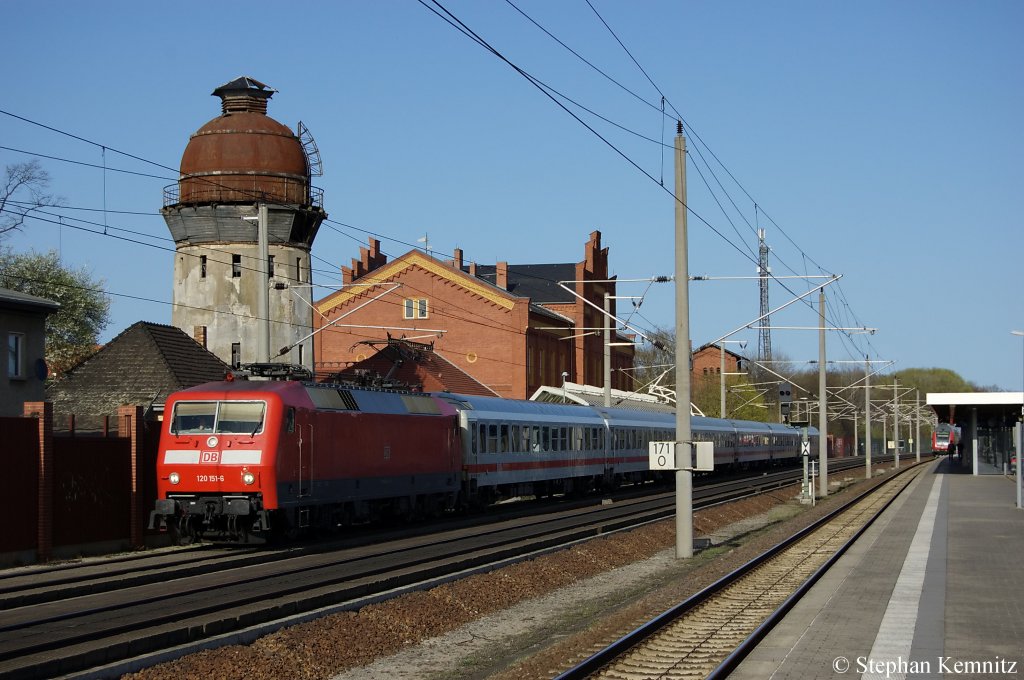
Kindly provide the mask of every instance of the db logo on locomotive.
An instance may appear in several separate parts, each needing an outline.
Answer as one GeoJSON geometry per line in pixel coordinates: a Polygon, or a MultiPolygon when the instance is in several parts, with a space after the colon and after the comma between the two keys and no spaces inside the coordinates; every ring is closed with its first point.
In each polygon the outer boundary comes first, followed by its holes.
{"type": "Polygon", "coordinates": [[[200,457],[200,463],[211,464],[216,464],[220,463],[220,451],[202,451],[200,457]]]}

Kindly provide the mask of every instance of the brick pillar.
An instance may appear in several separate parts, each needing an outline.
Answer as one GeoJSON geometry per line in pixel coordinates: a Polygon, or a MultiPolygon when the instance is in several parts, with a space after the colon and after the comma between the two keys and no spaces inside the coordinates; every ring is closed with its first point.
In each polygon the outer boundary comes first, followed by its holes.
{"type": "Polygon", "coordinates": [[[130,451],[131,469],[130,482],[131,493],[129,534],[130,546],[138,548],[143,546],[143,513],[141,493],[141,485],[139,477],[141,469],[140,461],[143,445],[143,411],[141,406],[135,406],[125,405],[118,408],[118,435],[123,438],[130,438],[131,442],[130,451]]]}
{"type": "Polygon", "coordinates": [[[38,460],[38,492],[37,497],[38,513],[36,549],[38,561],[42,562],[50,560],[52,552],[53,522],[53,492],[54,482],[53,459],[53,405],[49,402],[25,402],[23,409],[24,417],[33,417],[38,419],[38,439],[39,443],[38,460]]]}

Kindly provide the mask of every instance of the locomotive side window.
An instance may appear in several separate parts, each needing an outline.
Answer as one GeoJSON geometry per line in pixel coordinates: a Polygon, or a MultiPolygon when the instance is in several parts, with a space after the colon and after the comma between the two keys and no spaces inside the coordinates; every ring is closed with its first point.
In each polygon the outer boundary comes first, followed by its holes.
{"type": "Polygon", "coordinates": [[[294,407],[289,407],[286,412],[286,432],[290,433],[294,433],[295,423],[295,411],[294,407]]]}
{"type": "Polygon", "coordinates": [[[171,423],[171,432],[177,434],[192,434],[212,432],[215,423],[217,402],[176,402],[171,423]]]}

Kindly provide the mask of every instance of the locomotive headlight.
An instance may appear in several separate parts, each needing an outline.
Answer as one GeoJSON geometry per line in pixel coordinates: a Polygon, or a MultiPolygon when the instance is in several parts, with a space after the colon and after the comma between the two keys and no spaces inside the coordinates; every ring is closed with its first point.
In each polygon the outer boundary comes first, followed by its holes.
{"type": "Polygon", "coordinates": [[[172,485],[176,485],[180,482],[180,478],[179,474],[175,472],[171,472],[169,475],[169,481],[172,485]]]}
{"type": "Polygon", "coordinates": [[[256,478],[253,472],[245,471],[242,475],[243,482],[247,485],[251,485],[255,483],[256,478]]]}

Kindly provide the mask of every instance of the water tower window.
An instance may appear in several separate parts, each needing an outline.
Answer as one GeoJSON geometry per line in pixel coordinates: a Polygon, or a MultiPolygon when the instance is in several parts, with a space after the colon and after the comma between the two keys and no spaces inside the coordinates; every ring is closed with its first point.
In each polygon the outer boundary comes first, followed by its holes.
{"type": "Polygon", "coordinates": [[[239,365],[241,360],[241,356],[240,343],[236,342],[231,344],[231,366],[236,369],[239,365]]]}
{"type": "Polygon", "coordinates": [[[295,265],[295,280],[301,283],[302,279],[302,270],[301,265],[302,261],[301,258],[296,258],[295,265]]]}
{"type": "Polygon", "coordinates": [[[270,277],[274,277],[275,273],[275,255],[269,255],[268,268],[268,273],[270,277]]]}
{"type": "Polygon", "coordinates": [[[237,254],[232,254],[232,278],[239,278],[241,275],[241,255],[237,254]]]}
{"type": "Polygon", "coordinates": [[[200,255],[200,272],[201,278],[206,278],[207,274],[207,255],[200,255]]]}

